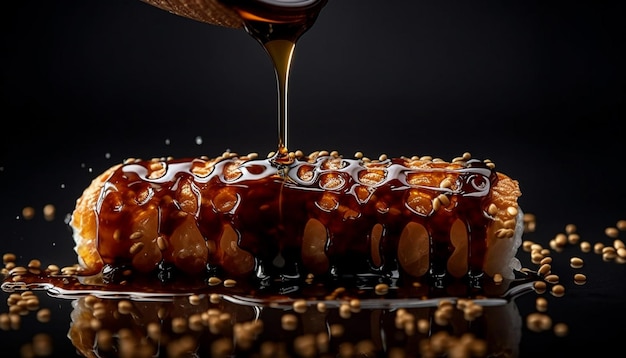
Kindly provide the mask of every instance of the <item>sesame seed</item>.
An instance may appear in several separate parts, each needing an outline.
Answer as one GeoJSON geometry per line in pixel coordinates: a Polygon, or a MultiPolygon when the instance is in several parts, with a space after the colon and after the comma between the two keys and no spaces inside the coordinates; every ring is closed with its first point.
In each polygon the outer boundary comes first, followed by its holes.
{"type": "Polygon", "coordinates": [[[155,341],[159,341],[161,338],[161,327],[159,323],[155,322],[150,322],[147,327],[148,338],[149,337],[155,341]]]}
{"type": "Polygon", "coordinates": [[[518,213],[518,209],[516,207],[510,206],[506,210],[508,214],[512,216],[516,216],[518,213]]]}
{"type": "Polygon", "coordinates": [[[529,240],[524,240],[522,244],[522,247],[524,251],[529,252],[532,250],[532,245],[535,243],[529,240]]]}
{"type": "Polygon", "coordinates": [[[542,265],[541,265],[538,271],[538,274],[542,275],[540,276],[545,276],[549,274],[551,271],[551,265],[549,264],[544,264],[542,265]]]}
{"type": "Polygon", "coordinates": [[[9,274],[12,276],[20,276],[24,275],[28,272],[27,268],[26,268],[22,266],[17,266],[15,267],[9,271],[9,274]]]}
{"type": "Polygon", "coordinates": [[[437,197],[432,200],[432,205],[433,211],[437,211],[439,210],[441,206],[441,202],[438,197],[437,197]]]}
{"type": "Polygon", "coordinates": [[[93,317],[97,319],[102,319],[106,318],[109,313],[105,307],[97,307],[99,308],[94,307],[94,309],[92,313],[93,317]]]}
{"type": "MultiPolygon", "coordinates": [[[[448,179],[450,178],[446,178],[440,182],[439,187],[442,188],[451,188],[453,184],[452,180],[448,179]]],[[[496,206],[493,204],[491,204],[489,208],[491,209],[491,205],[496,206]]],[[[497,211],[497,206],[496,209],[497,211]]],[[[491,212],[490,213],[491,215],[491,212]]]]}
{"type": "Polygon", "coordinates": [[[99,300],[96,296],[92,295],[88,295],[84,297],[84,302],[87,307],[89,307],[93,308],[95,304],[99,302],[99,300]]]}
{"type": "Polygon", "coordinates": [[[549,257],[544,257],[540,260],[539,264],[541,265],[546,264],[551,264],[553,260],[552,261],[552,257],[548,256],[549,257]]]}
{"type": "Polygon", "coordinates": [[[580,248],[582,252],[587,253],[591,251],[591,245],[588,241],[584,241],[580,243],[580,248]]]}
{"type": "Polygon", "coordinates": [[[23,301],[28,311],[35,311],[39,309],[39,300],[37,297],[33,297],[23,301]]]}
{"type": "Polygon", "coordinates": [[[565,246],[568,242],[568,240],[566,234],[562,233],[558,233],[554,238],[555,241],[557,245],[561,247],[565,246]]]}
{"type": "Polygon", "coordinates": [[[133,309],[133,305],[130,301],[126,300],[122,300],[118,302],[118,312],[122,314],[129,314],[133,309]]]}
{"type": "Polygon", "coordinates": [[[440,203],[444,206],[448,206],[450,204],[450,200],[447,195],[443,194],[440,194],[437,198],[439,199],[440,203]]]}
{"type": "Polygon", "coordinates": [[[540,244],[533,243],[530,248],[531,248],[532,251],[536,251],[535,250],[540,252],[543,248],[540,244]]]}
{"type": "Polygon", "coordinates": [[[178,334],[183,333],[186,331],[187,327],[187,321],[188,320],[183,317],[174,317],[171,322],[171,327],[173,332],[178,334]]]}
{"type": "Polygon", "coordinates": [[[551,294],[556,297],[561,297],[563,296],[565,292],[565,288],[563,285],[559,284],[555,285],[554,285],[551,290],[551,294]]]}
{"type": "Polygon", "coordinates": [[[200,331],[204,328],[202,320],[202,316],[199,314],[193,314],[189,317],[188,322],[188,324],[189,328],[193,331],[199,332],[200,331]]]}
{"type": "Polygon", "coordinates": [[[608,253],[616,253],[616,249],[614,247],[610,246],[606,246],[602,248],[602,252],[603,254],[608,253]]]}
{"type": "Polygon", "coordinates": [[[330,333],[331,337],[342,337],[345,332],[345,328],[343,325],[335,323],[330,326],[330,333]]]}
{"type": "Polygon", "coordinates": [[[54,218],[56,210],[55,206],[51,204],[48,204],[43,207],[43,211],[44,219],[47,221],[52,221],[54,218]]]}
{"type": "Polygon", "coordinates": [[[583,259],[582,259],[578,257],[572,257],[570,260],[570,266],[573,268],[579,268],[583,267],[584,262],[583,259]]]}
{"type": "Polygon", "coordinates": [[[361,308],[361,302],[360,300],[355,298],[349,301],[350,308],[352,312],[359,312],[361,308]]]}
{"type": "Polygon", "coordinates": [[[21,326],[21,316],[18,314],[13,313],[9,313],[10,326],[12,330],[19,330],[19,329],[21,326]]]}
{"type": "Polygon", "coordinates": [[[281,325],[284,330],[288,331],[292,331],[296,329],[298,325],[298,317],[292,314],[284,314],[281,318],[281,325]]]}
{"type": "Polygon", "coordinates": [[[200,295],[196,294],[193,294],[188,297],[188,299],[190,304],[195,306],[199,305],[202,301],[202,297],[200,295]]]}
{"type": "Polygon", "coordinates": [[[563,337],[567,335],[569,332],[569,328],[567,324],[563,323],[558,323],[554,325],[553,330],[555,335],[559,337],[563,337]]]}
{"type": "Polygon", "coordinates": [[[59,266],[54,264],[51,264],[47,266],[46,271],[47,272],[52,275],[57,274],[60,272],[60,268],[59,266]]]}
{"type": "Polygon", "coordinates": [[[543,312],[547,311],[548,305],[548,301],[543,297],[538,297],[536,300],[535,304],[537,311],[543,312]]]}
{"type": "Polygon", "coordinates": [[[158,247],[160,251],[164,251],[167,249],[168,245],[166,241],[162,236],[158,236],[156,242],[158,247]]]}
{"type": "Polygon", "coordinates": [[[53,350],[53,339],[49,334],[45,333],[38,333],[33,336],[32,341],[32,345],[33,353],[38,357],[45,357],[52,356],[53,350]]]}
{"type": "Polygon", "coordinates": [[[537,332],[541,332],[551,328],[552,326],[552,322],[551,318],[547,315],[539,312],[535,312],[528,315],[526,321],[527,328],[532,331],[537,332]]]}
{"type": "Polygon", "coordinates": [[[11,330],[11,323],[10,318],[8,313],[0,313],[0,330],[7,331],[11,330]]]}
{"type": "Polygon", "coordinates": [[[144,243],[142,242],[136,242],[130,247],[129,251],[131,255],[135,255],[140,252],[143,248],[144,247],[144,243]]]}
{"type": "Polygon", "coordinates": [[[579,285],[585,284],[587,279],[586,275],[580,273],[576,273],[574,276],[574,282],[579,285]]]}
{"type": "Polygon", "coordinates": [[[41,267],[41,261],[37,259],[34,259],[30,260],[27,266],[29,267],[27,268],[33,268],[37,269],[41,267]]]}
{"type": "Polygon", "coordinates": [[[51,317],[51,310],[47,308],[43,308],[39,310],[38,311],[36,316],[38,321],[44,323],[49,322],[51,317]]]}
{"type": "Polygon", "coordinates": [[[533,287],[536,292],[540,294],[545,292],[547,288],[547,284],[543,281],[536,281],[533,283],[533,287]]]}
{"type": "Polygon", "coordinates": [[[220,278],[213,276],[209,278],[208,281],[209,286],[214,286],[218,285],[222,283],[222,280],[220,278]]]}
{"type": "Polygon", "coordinates": [[[615,260],[617,256],[617,253],[613,250],[607,250],[602,253],[602,257],[603,261],[607,262],[615,260]]]}
{"type": "Polygon", "coordinates": [[[12,253],[5,253],[3,256],[3,262],[5,265],[9,263],[14,263],[16,260],[16,255],[12,253]]]}
{"type": "Polygon", "coordinates": [[[524,229],[525,232],[534,232],[536,228],[536,220],[535,215],[528,213],[524,213],[523,217],[524,229]]]}
{"type": "Polygon", "coordinates": [[[217,304],[221,302],[221,300],[222,296],[216,293],[211,293],[209,297],[209,301],[214,304],[217,304]]]}
{"type": "Polygon", "coordinates": [[[493,281],[497,284],[501,284],[503,281],[503,276],[499,273],[495,273],[493,277],[493,281]]]}
{"type": "Polygon", "coordinates": [[[306,300],[302,299],[299,299],[295,301],[294,302],[292,306],[293,306],[293,310],[298,313],[302,313],[306,312],[308,307],[307,304],[306,300]]]}
{"type": "Polygon", "coordinates": [[[430,329],[430,322],[426,319],[422,318],[417,321],[417,329],[420,333],[424,334],[428,332],[430,329]]]}
{"type": "Polygon", "coordinates": [[[339,308],[339,314],[341,318],[347,319],[351,317],[351,308],[349,304],[347,303],[342,303],[339,308]]]}
{"type": "Polygon", "coordinates": [[[617,238],[619,234],[619,230],[615,227],[608,227],[606,228],[605,229],[605,235],[610,238],[615,239],[617,238]]]}
{"type": "Polygon", "coordinates": [[[33,207],[29,206],[22,208],[22,217],[27,220],[31,220],[35,215],[35,210],[33,207]]]}
{"type": "Polygon", "coordinates": [[[601,254],[604,248],[605,247],[603,243],[599,242],[596,242],[598,243],[595,243],[593,249],[594,249],[594,253],[599,254],[601,254]]]}
{"type": "Polygon", "coordinates": [[[92,330],[97,331],[101,330],[102,328],[102,321],[98,319],[94,318],[89,321],[89,326],[92,330]]]}
{"type": "Polygon", "coordinates": [[[384,295],[388,293],[389,287],[387,284],[382,283],[375,285],[375,293],[378,295],[384,295]]]}
{"type": "Polygon", "coordinates": [[[552,284],[555,284],[559,282],[559,276],[555,274],[550,274],[544,277],[545,281],[552,284]]]}
{"type": "Polygon", "coordinates": [[[580,235],[576,233],[570,233],[569,235],[568,233],[567,239],[570,244],[577,244],[580,240],[580,235]]]}
{"type": "Polygon", "coordinates": [[[318,312],[322,313],[326,312],[327,308],[325,303],[323,302],[318,302],[316,306],[318,312]]]}

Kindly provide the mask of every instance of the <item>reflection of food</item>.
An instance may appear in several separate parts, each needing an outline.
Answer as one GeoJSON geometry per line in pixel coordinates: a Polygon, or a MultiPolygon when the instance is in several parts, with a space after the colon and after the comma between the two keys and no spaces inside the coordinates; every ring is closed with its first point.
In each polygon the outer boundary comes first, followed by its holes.
{"type": "Polygon", "coordinates": [[[179,357],[202,356],[221,357],[242,356],[273,357],[343,357],[366,356],[413,357],[421,356],[496,357],[516,357],[521,333],[521,318],[514,303],[481,306],[479,300],[442,300],[429,307],[385,309],[361,309],[358,300],[346,300],[338,307],[327,307],[323,303],[313,304],[298,300],[288,307],[268,307],[238,304],[211,296],[192,295],[163,302],[104,299],[88,296],[76,300],[73,305],[72,322],[68,336],[79,352],[86,357],[151,357],[158,356],[179,357]]]}
{"type": "Polygon", "coordinates": [[[426,276],[475,277],[485,272],[490,276],[513,277],[514,256],[520,243],[523,227],[517,199],[520,194],[517,182],[494,170],[492,163],[471,159],[468,154],[450,162],[424,157],[375,160],[343,158],[334,153],[317,152],[309,156],[295,155],[289,164],[277,166],[272,159],[258,159],[253,155],[243,156],[227,153],[214,159],[157,159],[149,161],[131,160],[111,168],[97,177],[78,200],[71,221],[78,255],[87,272],[95,273],[105,268],[131,273],[176,272],[194,275],[209,271],[225,272],[229,276],[244,277],[256,275],[259,279],[282,277],[369,275],[414,278],[426,276]]]}

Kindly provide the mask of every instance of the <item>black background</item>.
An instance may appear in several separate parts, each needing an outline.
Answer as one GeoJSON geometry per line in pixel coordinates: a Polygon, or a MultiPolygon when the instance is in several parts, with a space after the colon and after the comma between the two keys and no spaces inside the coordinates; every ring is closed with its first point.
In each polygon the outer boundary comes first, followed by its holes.
{"type": "MultiPolygon", "coordinates": [[[[307,152],[321,149],[336,150],[348,157],[358,150],[369,156],[431,155],[449,160],[469,150],[476,158],[494,160],[498,170],[520,181],[523,194],[519,204],[538,219],[537,232],[529,237],[545,244],[568,223],[575,223],[584,240],[610,242],[603,234],[604,228],[626,218],[626,191],[622,172],[626,153],[625,106],[624,6],[620,2],[458,1],[423,2],[408,0],[386,1],[330,0],[313,28],[298,42],[291,71],[289,149],[307,152]]],[[[3,122],[0,133],[0,252],[15,252],[22,261],[35,257],[63,265],[75,262],[71,234],[64,221],[83,190],[98,173],[128,157],[150,158],[170,155],[178,157],[215,156],[228,149],[240,153],[274,151],[277,141],[277,93],[272,64],[258,43],[243,31],[209,25],[173,15],[137,0],[38,0],[12,3],[2,10],[0,100],[3,122]],[[50,202],[57,207],[57,219],[45,222],[40,209],[50,202]],[[29,222],[19,217],[24,206],[33,206],[39,215],[29,222]]],[[[521,344],[522,356],[538,355],[555,347],[580,353],[587,347],[601,351],[618,346],[619,332],[603,326],[626,319],[622,305],[626,299],[625,266],[604,262],[587,253],[589,263],[585,268],[593,280],[554,309],[573,327],[569,337],[557,341],[527,331],[521,344]]],[[[12,333],[0,332],[1,343],[14,342],[12,333]]],[[[61,320],[59,332],[64,333],[68,322],[61,320]]]]}

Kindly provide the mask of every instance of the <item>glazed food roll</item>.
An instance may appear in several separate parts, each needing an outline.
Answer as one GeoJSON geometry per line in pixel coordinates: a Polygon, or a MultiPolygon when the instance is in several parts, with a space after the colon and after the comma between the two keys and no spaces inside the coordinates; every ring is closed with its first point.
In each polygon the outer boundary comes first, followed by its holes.
{"type": "Polygon", "coordinates": [[[515,256],[523,233],[522,214],[517,201],[521,194],[518,182],[496,171],[492,162],[474,159],[467,153],[449,162],[429,157],[405,157],[370,160],[360,156],[351,159],[322,151],[306,155],[291,153],[290,160],[279,164],[271,157],[262,160],[255,155],[239,155],[228,152],[215,158],[127,160],[110,168],[95,178],[78,199],[70,220],[80,264],[86,274],[119,268],[139,274],[148,274],[165,270],[191,275],[219,272],[235,277],[254,277],[262,280],[304,277],[308,275],[340,277],[364,275],[401,278],[444,277],[457,278],[501,275],[511,279],[520,265],[515,256]]]}

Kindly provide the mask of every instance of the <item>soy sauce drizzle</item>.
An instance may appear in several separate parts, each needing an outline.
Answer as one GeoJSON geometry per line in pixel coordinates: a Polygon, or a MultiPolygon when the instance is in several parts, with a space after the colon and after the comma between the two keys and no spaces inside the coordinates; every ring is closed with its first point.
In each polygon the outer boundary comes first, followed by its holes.
{"type": "Polygon", "coordinates": [[[278,137],[277,160],[287,159],[288,153],[288,82],[293,53],[295,49],[295,42],[291,42],[286,40],[274,40],[264,44],[264,47],[274,63],[278,89],[279,113],[278,120],[278,137]]]}
{"type": "Polygon", "coordinates": [[[244,1],[238,0],[223,0],[223,2],[237,12],[244,22],[244,29],[256,40],[261,44],[273,63],[276,77],[278,94],[278,142],[275,160],[277,164],[289,163],[290,159],[288,155],[288,116],[289,78],[293,57],[297,41],[314,23],[319,13],[327,1],[323,0],[299,0],[293,1],[277,0],[244,1]]]}

